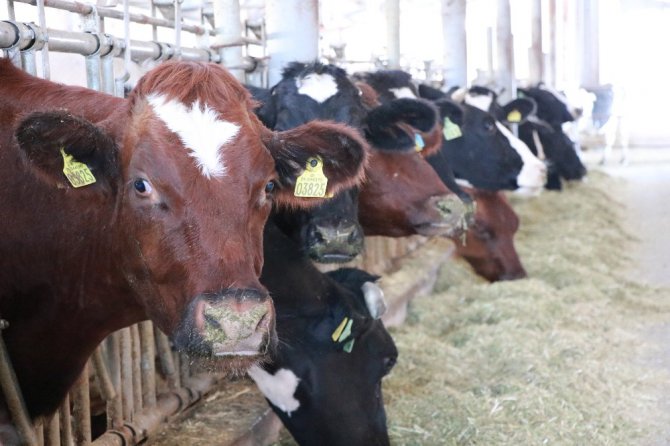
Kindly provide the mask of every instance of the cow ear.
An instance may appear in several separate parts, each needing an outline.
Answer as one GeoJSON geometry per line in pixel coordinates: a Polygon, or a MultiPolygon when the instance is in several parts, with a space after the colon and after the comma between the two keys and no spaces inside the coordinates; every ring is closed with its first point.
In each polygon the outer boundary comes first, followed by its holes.
{"type": "Polygon", "coordinates": [[[56,187],[67,188],[75,188],[84,187],[89,189],[98,187],[113,188],[118,177],[118,151],[114,142],[103,130],[86,120],[63,111],[29,113],[18,125],[15,134],[19,147],[32,171],[40,178],[56,187]]]}
{"type": "Polygon", "coordinates": [[[427,101],[404,98],[391,101],[370,111],[365,119],[366,137],[374,147],[383,150],[399,150],[404,151],[413,150],[415,146],[415,133],[412,129],[428,134],[437,124],[437,112],[434,106],[427,101]]]}
{"type": "Polygon", "coordinates": [[[387,305],[384,296],[383,290],[374,282],[365,282],[361,287],[367,307],[373,319],[379,319],[384,315],[387,309],[387,305]]]}
{"type": "Polygon", "coordinates": [[[524,122],[532,115],[536,113],[536,102],[529,98],[518,98],[509,102],[502,107],[502,122],[509,124],[519,124],[524,122]]]}
{"type": "Polygon", "coordinates": [[[436,102],[435,104],[439,110],[441,119],[444,121],[445,118],[449,118],[450,121],[462,127],[463,123],[463,118],[464,112],[462,107],[458,104],[449,100],[445,99],[436,102]]]}
{"type": "Polygon", "coordinates": [[[353,128],[332,122],[313,121],[286,131],[278,132],[267,132],[264,136],[265,143],[275,160],[279,188],[275,193],[275,201],[280,205],[307,207],[319,204],[324,200],[317,198],[296,196],[296,184],[299,177],[308,169],[308,164],[320,159],[319,169],[327,180],[324,199],[334,195],[343,189],[359,185],[363,179],[369,148],[359,133],[353,128]]]}

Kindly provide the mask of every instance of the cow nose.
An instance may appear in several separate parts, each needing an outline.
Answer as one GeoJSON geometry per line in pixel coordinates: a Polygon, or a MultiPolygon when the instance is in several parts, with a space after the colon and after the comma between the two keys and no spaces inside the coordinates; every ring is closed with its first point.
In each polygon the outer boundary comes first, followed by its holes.
{"type": "Polygon", "coordinates": [[[520,268],[510,272],[506,272],[500,276],[498,280],[503,281],[508,281],[522,279],[527,277],[527,273],[523,267],[520,267],[520,268]]]}
{"type": "Polygon", "coordinates": [[[262,355],[266,353],[272,342],[274,335],[274,310],[272,301],[267,294],[254,289],[229,289],[215,299],[207,299],[202,306],[202,336],[205,343],[209,345],[213,356],[245,356],[262,355]]]}
{"type": "Polygon", "coordinates": [[[338,263],[350,261],[362,251],[364,241],[362,229],[358,223],[344,222],[339,222],[334,224],[314,224],[310,226],[307,236],[308,253],[311,258],[319,262],[328,263],[338,263]]]}

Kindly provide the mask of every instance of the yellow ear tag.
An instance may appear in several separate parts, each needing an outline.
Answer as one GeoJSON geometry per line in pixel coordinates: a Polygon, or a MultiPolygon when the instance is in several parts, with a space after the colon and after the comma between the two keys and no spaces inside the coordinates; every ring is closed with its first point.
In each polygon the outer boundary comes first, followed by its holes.
{"type": "Polygon", "coordinates": [[[417,133],[415,133],[415,151],[417,152],[421,152],[425,146],[425,143],[421,135],[417,133]]]}
{"type": "Polygon", "coordinates": [[[449,119],[449,117],[444,117],[443,134],[447,141],[455,139],[461,137],[462,133],[460,127],[449,119]]]}
{"type": "Polygon", "coordinates": [[[348,321],[348,317],[345,317],[338,326],[332,334],[331,337],[333,341],[333,342],[337,342],[339,339],[348,321]]]}
{"type": "Polygon", "coordinates": [[[297,179],[294,191],[294,196],[299,197],[308,197],[321,198],[326,196],[326,191],[328,179],[323,172],[323,161],[319,156],[309,158],[306,163],[305,170],[297,179]]]}
{"type": "Polygon", "coordinates": [[[507,119],[507,121],[512,123],[519,122],[521,121],[522,117],[521,113],[517,110],[513,110],[508,114],[507,119]]]}
{"type": "Polygon", "coordinates": [[[60,152],[63,158],[64,163],[63,172],[72,186],[77,188],[95,183],[96,179],[86,164],[74,160],[73,156],[65,153],[64,148],[60,148],[60,152]]]}

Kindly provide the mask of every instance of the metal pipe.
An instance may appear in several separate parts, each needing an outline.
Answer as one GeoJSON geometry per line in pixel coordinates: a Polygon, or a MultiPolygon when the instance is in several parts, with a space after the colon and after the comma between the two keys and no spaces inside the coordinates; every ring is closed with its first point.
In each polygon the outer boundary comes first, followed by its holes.
{"type": "MultiPolygon", "coordinates": [[[[50,51],[80,54],[86,56],[99,52],[104,55],[119,48],[123,48],[122,40],[108,35],[99,35],[88,33],[75,32],[47,29],[44,34],[49,36],[50,51]]],[[[34,38],[29,24],[4,21],[0,21],[0,49],[9,48],[15,46],[27,53],[29,48],[39,49],[34,46],[34,38]]],[[[166,58],[165,53],[174,54],[171,44],[130,40],[131,58],[138,60],[150,59],[159,60],[166,58]]],[[[218,62],[220,58],[215,52],[206,49],[192,48],[182,48],[181,58],[185,60],[218,62]]],[[[34,27],[40,32],[39,27],[34,27]]],[[[30,66],[35,66],[33,61],[30,66]]]]}
{"type": "Polygon", "coordinates": [[[156,342],[156,346],[163,374],[168,384],[168,387],[173,390],[177,387],[177,375],[172,353],[167,336],[158,329],[157,328],[155,334],[156,342]]]}
{"type": "Polygon", "coordinates": [[[444,66],[443,71],[443,76],[445,83],[445,87],[459,86],[462,87],[467,85],[467,37],[465,29],[466,19],[466,0],[441,0],[442,10],[442,33],[444,49],[442,62],[444,66]]]}
{"type": "Polygon", "coordinates": [[[116,397],[116,392],[106,363],[103,357],[101,346],[99,346],[94,352],[92,358],[91,358],[95,374],[100,390],[102,396],[107,403],[116,397]]]}
{"type": "Polygon", "coordinates": [[[497,63],[498,81],[504,90],[499,96],[500,101],[504,103],[516,97],[515,74],[513,43],[513,37],[511,29],[511,11],[510,0],[498,0],[498,11],[496,27],[497,55],[497,63]]]}
{"type": "MultiPolygon", "coordinates": [[[[92,7],[91,13],[81,16],[82,30],[87,33],[95,34],[97,39],[97,48],[93,53],[86,56],[85,60],[87,87],[94,90],[99,91],[101,90],[101,77],[100,54],[100,50],[101,44],[100,40],[97,36],[100,30],[99,27],[99,17],[97,13],[97,8],[92,7]]],[[[45,0],[37,0],[42,2],[45,0]]]]}
{"type": "Polygon", "coordinates": [[[131,337],[129,328],[125,328],[121,330],[120,338],[121,378],[121,390],[122,396],[123,418],[124,421],[132,421],[134,416],[132,369],[131,337]]]}
{"type": "Polygon", "coordinates": [[[61,444],[59,414],[55,412],[45,423],[45,433],[44,437],[46,446],[60,446],[61,444]]]}
{"type": "Polygon", "coordinates": [[[142,347],[141,350],[141,363],[142,381],[143,403],[144,407],[152,407],[156,405],[156,379],[155,360],[156,354],[154,333],[153,324],[149,321],[144,321],[139,324],[140,335],[142,347]]]}
{"type": "Polygon", "coordinates": [[[109,94],[113,95],[115,90],[114,68],[113,65],[113,56],[109,55],[101,58],[102,91],[109,94]]]}
{"type": "MultiPolygon", "coordinates": [[[[46,41],[43,46],[41,51],[42,55],[42,70],[44,79],[50,79],[50,70],[48,50],[48,41],[46,41]]],[[[36,4],[38,11],[38,21],[39,25],[42,29],[46,29],[46,24],[45,9],[44,0],[36,0],[36,4]]]]}
{"type": "Polygon", "coordinates": [[[75,445],[79,446],[85,446],[91,444],[91,427],[89,389],[89,381],[88,364],[86,364],[83,369],[71,393],[73,402],[72,412],[74,429],[73,429],[75,445]]]}
{"type": "Polygon", "coordinates": [[[59,415],[60,427],[60,440],[61,446],[74,446],[74,442],[72,428],[72,423],[70,409],[70,397],[67,393],[58,411],[59,415]]]}
{"type": "Polygon", "coordinates": [[[142,384],[141,361],[141,348],[138,325],[136,323],[130,327],[130,331],[132,344],[132,377],[133,401],[134,411],[139,412],[142,408],[142,384]]]}
{"type": "Polygon", "coordinates": [[[21,61],[23,70],[32,75],[37,77],[37,73],[35,57],[35,52],[31,50],[29,51],[21,51],[21,61]]]}
{"type": "Polygon", "coordinates": [[[529,62],[530,80],[534,83],[540,82],[543,78],[543,61],[542,38],[542,0],[531,0],[531,46],[529,49],[529,62]]]}
{"type": "MultiPolygon", "coordinates": [[[[64,10],[75,13],[84,15],[92,13],[93,6],[75,1],[60,0],[44,0],[45,7],[64,10]]],[[[142,14],[130,13],[130,21],[136,23],[147,24],[174,29],[175,25],[172,21],[164,19],[149,16],[142,14]]],[[[108,8],[98,8],[98,14],[102,17],[123,20],[123,12],[108,8]]],[[[198,35],[208,33],[213,36],[215,32],[196,25],[183,25],[182,30],[198,35]]],[[[37,0],[14,0],[23,3],[35,6],[37,0]]]]}
{"type": "Polygon", "coordinates": [[[181,4],[181,0],[173,0],[174,7],[175,39],[175,49],[176,59],[179,60],[181,59],[181,37],[182,23],[181,4]]]}
{"type": "Polygon", "coordinates": [[[5,320],[0,320],[0,386],[5,397],[6,404],[19,435],[23,442],[28,445],[36,445],[38,441],[21,392],[16,375],[11,362],[1,331],[7,328],[10,324],[5,320]]]}
{"type": "MultiPolygon", "coordinates": [[[[120,333],[117,331],[106,339],[107,344],[108,362],[110,366],[110,378],[114,388],[121,390],[120,350],[120,333]]],[[[121,391],[118,391],[112,399],[108,401],[106,406],[107,418],[107,428],[121,426],[123,423],[123,409],[122,404],[121,391]]]]}

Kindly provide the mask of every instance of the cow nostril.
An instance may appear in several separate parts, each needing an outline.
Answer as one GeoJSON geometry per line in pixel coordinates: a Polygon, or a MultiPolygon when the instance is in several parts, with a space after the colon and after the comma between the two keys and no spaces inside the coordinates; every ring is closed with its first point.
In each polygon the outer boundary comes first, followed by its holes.
{"type": "Polygon", "coordinates": [[[214,317],[206,312],[204,314],[204,318],[206,322],[214,328],[217,329],[222,329],[222,327],[218,320],[214,317]]]}

